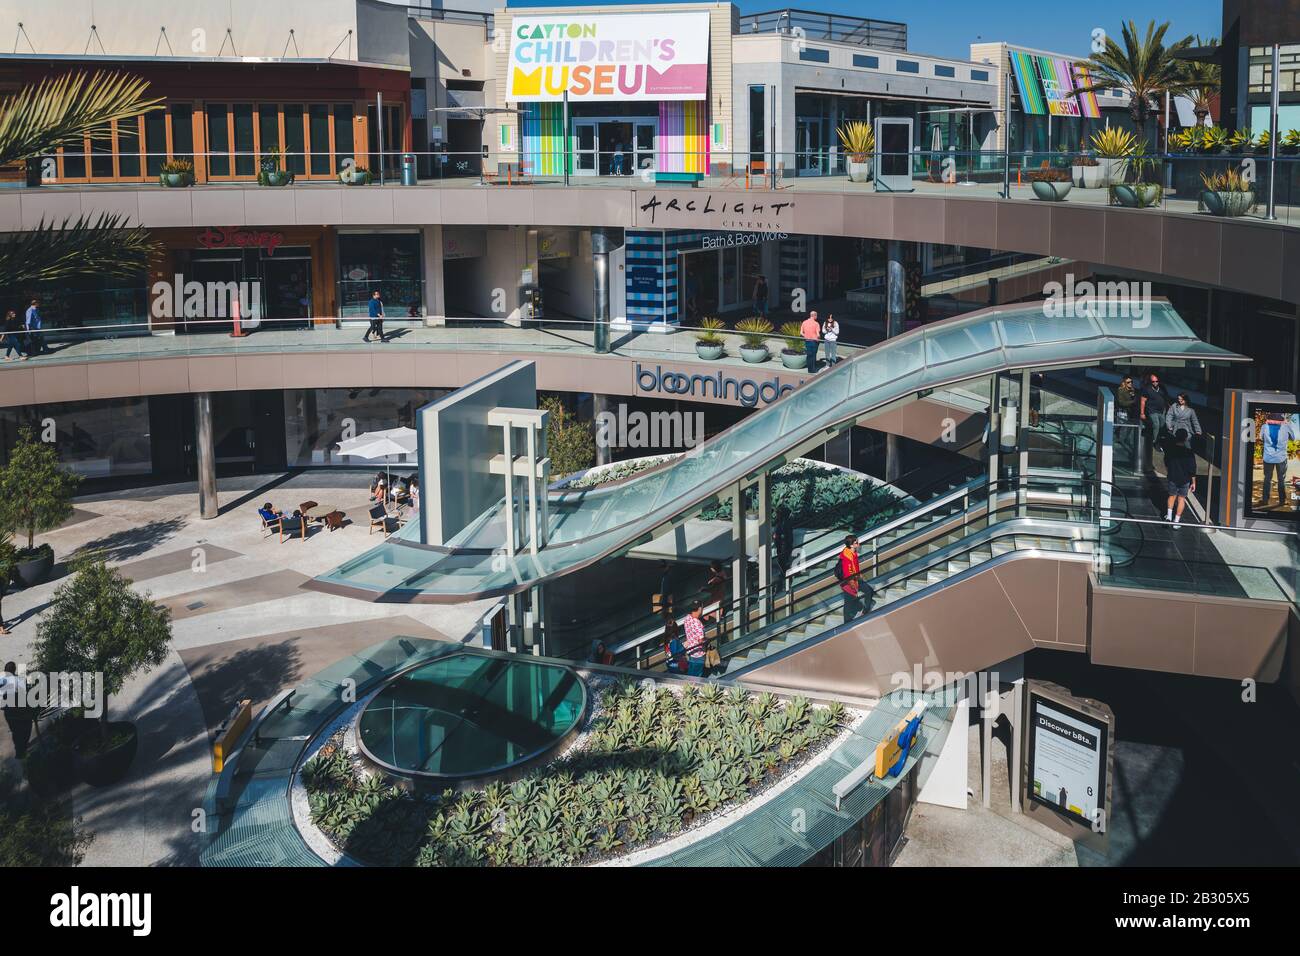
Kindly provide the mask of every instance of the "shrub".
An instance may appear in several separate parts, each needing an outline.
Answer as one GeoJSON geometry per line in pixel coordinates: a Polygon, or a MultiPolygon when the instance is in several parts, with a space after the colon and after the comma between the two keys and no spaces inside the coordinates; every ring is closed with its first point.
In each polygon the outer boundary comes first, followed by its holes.
{"type": "Polygon", "coordinates": [[[540,406],[548,412],[547,427],[547,453],[551,460],[553,476],[557,478],[589,468],[594,464],[596,449],[594,432],[588,423],[582,421],[570,413],[563,401],[557,397],[549,396],[541,399],[540,406]]]}
{"type": "Polygon", "coordinates": [[[1243,177],[1238,170],[1230,168],[1223,171],[1209,174],[1201,173],[1201,179],[1206,191],[1217,192],[1247,193],[1253,191],[1253,186],[1251,182],[1243,177]]]}
{"type": "Polygon", "coordinates": [[[1034,170],[1030,170],[1025,177],[1030,182],[1071,182],[1072,178],[1069,170],[1052,167],[1047,167],[1034,170]]]}
{"type": "Polygon", "coordinates": [[[194,171],[194,167],[192,161],[181,159],[165,161],[160,168],[161,172],[165,174],[172,174],[193,175],[194,171]]]}
{"type": "Polygon", "coordinates": [[[0,774],[0,865],[6,868],[39,866],[70,867],[81,863],[94,836],[82,828],[80,819],[72,816],[69,806],[60,800],[40,800],[28,789],[20,789],[15,778],[7,772],[0,774]]]}
{"type": "Polygon", "coordinates": [[[855,120],[837,128],[837,135],[842,146],[852,162],[859,163],[865,162],[874,154],[875,144],[874,133],[871,127],[867,122],[860,120],[855,120]]]}
{"type": "Polygon", "coordinates": [[[1091,138],[1092,145],[1098,156],[1105,158],[1121,158],[1133,155],[1137,150],[1138,144],[1137,137],[1132,132],[1116,127],[1108,127],[1094,134],[1091,138]]]}
{"type": "Polygon", "coordinates": [[[705,317],[700,322],[695,338],[697,343],[707,346],[724,346],[725,341],[720,333],[726,328],[726,323],[715,317],[705,317]]]}
{"type": "Polygon", "coordinates": [[[791,320],[780,325],[779,334],[785,341],[783,352],[793,355],[802,353],[803,349],[802,345],[803,341],[800,321],[791,320]]]}
{"type": "Polygon", "coordinates": [[[773,333],[774,328],[771,322],[759,316],[754,316],[742,320],[736,323],[735,330],[741,334],[745,347],[754,348],[761,348],[765,346],[767,338],[773,333]]]}

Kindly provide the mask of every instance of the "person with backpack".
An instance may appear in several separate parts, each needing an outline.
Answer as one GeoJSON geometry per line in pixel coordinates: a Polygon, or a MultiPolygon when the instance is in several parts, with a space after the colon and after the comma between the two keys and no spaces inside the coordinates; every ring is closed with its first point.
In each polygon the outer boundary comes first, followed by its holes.
{"type": "Polygon", "coordinates": [[[835,572],[840,588],[844,595],[844,618],[845,622],[860,616],[864,611],[860,593],[860,576],[861,572],[858,551],[858,542],[856,536],[850,534],[845,537],[844,546],[837,559],[835,566],[835,572]]]}
{"type": "Polygon", "coordinates": [[[1186,429],[1179,428],[1172,436],[1167,436],[1164,449],[1168,498],[1167,502],[1166,521],[1172,521],[1176,528],[1180,525],[1188,495],[1195,491],[1196,460],[1189,441],[1190,436],[1186,429]]]}
{"type": "Polygon", "coordinates": [[[1288,444],[1293,441],[1300,442],[1300,433],[1292,422],[1281,412],[1269,412],[1256,440],[1262,445],[1263,482],[1260,506],[1268,507],[1273,479],[1277,481],[1277,503],[1280,508],[1287,506],[1288,456],[1288,444]]]}
{"type": "Polygon", "coordinates": [[[704,668],[706,643],[702,604],[697,600],[692,603],[690,613],[683,623],[685,633],[684,648],[686,659],[686,672],[689,676],[704,677],[704,668]]]}

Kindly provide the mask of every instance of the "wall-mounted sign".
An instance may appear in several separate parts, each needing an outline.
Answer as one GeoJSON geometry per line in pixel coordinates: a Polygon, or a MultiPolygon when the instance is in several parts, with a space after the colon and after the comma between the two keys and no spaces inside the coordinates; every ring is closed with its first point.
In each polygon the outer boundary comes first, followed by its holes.
{"type": "Polygon", "coordinates": [[[698,229],[719,228],[743,230],[757,230],[774,233],[791,232],[793,200],[782,201],[739,199],[730,196],[716,197],[708,192],[702,196],[677,192],[665,194],[637,192],[637,227],[698,229]]]}
{"type": "Polygon", "coordinates": [[[709,11],[585,15],[577,10],[572,16],[516,14],[512,20],[506,101],[554,101],[563,99],[567,90],[570,100],[628,101],[633,100],[701,100],[707,98],[709,43],[709,11]]]}
{"type": "Polygon", "coordinates": [[[196,241],[200,247],[206,249],[235,248],[257,248],[265,250],[269,257],[283,241],[283,233],[269,231],[211,227],[198,234],[196,241]]]}
{"type": "Polygon", "coordinates": [[[639,393],[676,396],[680,398],[709,398],[735,402],[746,407],[753,407],[760,403],[769,404],[795,388],[796,384],[781,381],[779,377],[761,382],[751,379],[739,379],[724,375],[721,371],[711,374],[681,372],[658,365],[652,368],[636,363],[634,373],[635,392],[639,393]]]}

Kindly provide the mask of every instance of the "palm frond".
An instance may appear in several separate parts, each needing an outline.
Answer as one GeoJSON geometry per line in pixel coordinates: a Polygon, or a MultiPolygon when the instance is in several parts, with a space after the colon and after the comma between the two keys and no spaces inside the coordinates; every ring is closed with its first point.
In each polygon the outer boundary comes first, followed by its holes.
{"type": "Polygon", "coordinates": [[[128,73],[98,71],[92,74],[72,73],[42,79],[38,84],[26,86],[0,101],[0,166],[47,153],[61,146],[75,142],[87,135],[94,139],[108,138],[110,121],[134,117],[162,107],[162,99],[145,99],[148,81],[128,73]]]}
{"type": "Polygon", "coordinates": [[[128,226],[125,217],[118,214],[101,213],[96,217],[83,216],[74,221],[67,219],[60,223],[42,221],[35,229],[0,238],[0,288],[17,289],[39,282],[59,281],[75,275],[98,274],[116,278],[136,277],[145,270],[151,256],[159,252],[160,246],[142,226],[128,226]]]}
{"type": "Polygon", "coordinates": [[[1122,25],[1120,43],[1108,35],[1104,49],[1081,63],[1089,70],[1090,82],[1081,85],[1080,93],[1120,90],[1130,97],[1130,110],[1136,122],[1142,122],[1154,104],[1167,93],[1177,95],[1189,94],[1197,85],[1189,76],[1185,62],[1176,55],[1191,46],[1194,40],[1190,35],[1166,47],[1165,40],[1170,24],[1166,22],[1157,26],[1154,20],[1148,23],[1144,35],[1140,35],[1136,22],[1130,21],[1122,25]]]}

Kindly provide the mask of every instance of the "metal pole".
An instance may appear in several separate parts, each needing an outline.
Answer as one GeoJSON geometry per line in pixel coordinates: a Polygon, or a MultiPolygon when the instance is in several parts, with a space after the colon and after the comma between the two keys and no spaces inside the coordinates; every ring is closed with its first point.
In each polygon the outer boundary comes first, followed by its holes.
{"type": "Polygon", "coordinates": [[[769,85],[769,100],[771,104],[771,108],[769,112],[770,146],[772,161],[768,169],[770,189],[775,189],[776,183],[777,144],[776,139],[776,119],[775,114],[777,106],[775,85],[769,85]]]}
{"type": "Polygon", "coordinates": [[[380,178],[381,185],[383,185],[385,180],[384,173],[384,130],[383,109],[382,92],[377,92],[377,118],[378,130],[377,137],[379,154],[380,178]]]}
{"type": "Polygon", "coordinates": [[[1275,190],[1277,159],[1278,122],[1280,106],[1280,43],[1275,41],[1272,48],[1271,108],[1270,115],[1270,145],[1269,192],[1267,206],[1266,219],[1271,221],[1277,219],[1276,211],[1275,190]]]}
{"type": "Polygon", "coordinates": [[[563,94],[563,127],[561,140],[563,151],[562,160],[564,167],[564,186],[570,186],[570,157],[571,153],[569,135],[570,124],[569,111],[569,93],[567,87],[563,94]]]}
{"type": "Polygon", "coordinates": [[[1011,108],[1012,78],[1008,67],[1005,90],[1005,101],[1003,113],[1004,165],[1004,181],[1003,198],[1010,198],[1011,141],[1011,108]]]}

